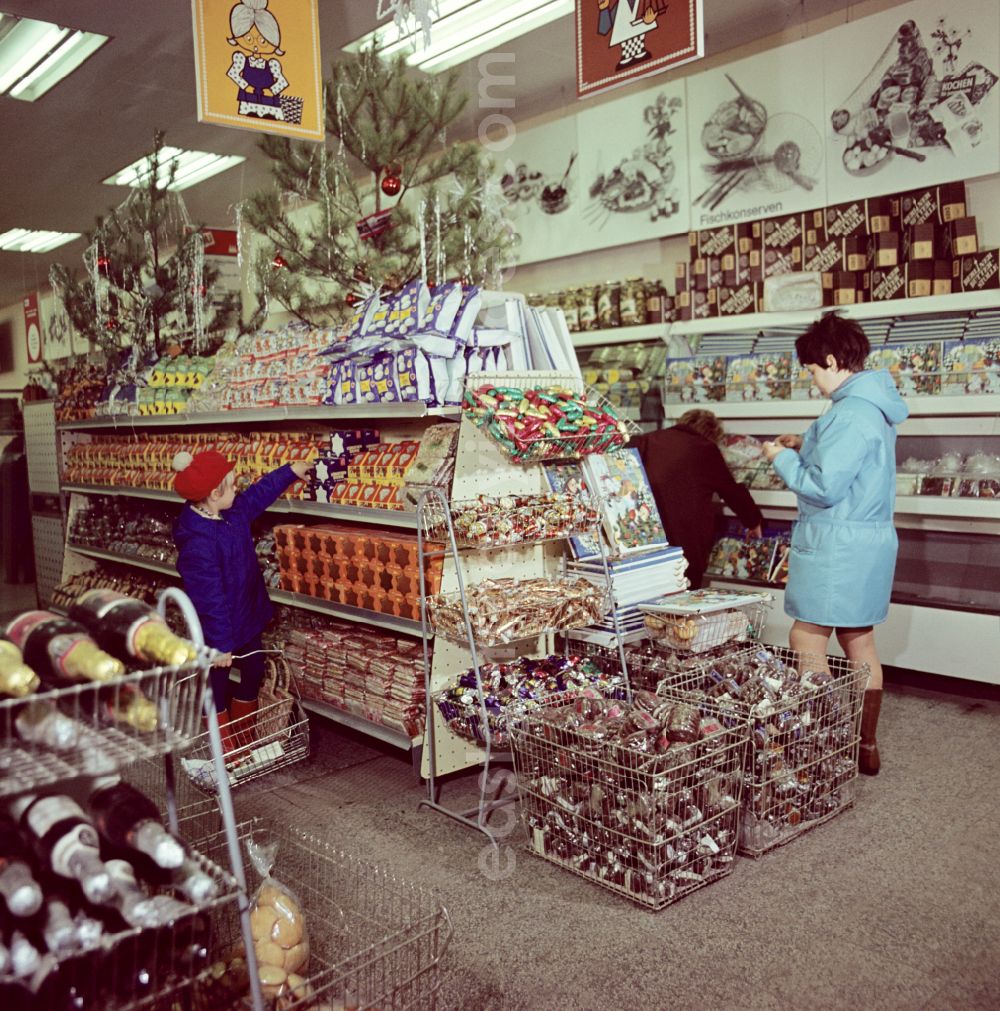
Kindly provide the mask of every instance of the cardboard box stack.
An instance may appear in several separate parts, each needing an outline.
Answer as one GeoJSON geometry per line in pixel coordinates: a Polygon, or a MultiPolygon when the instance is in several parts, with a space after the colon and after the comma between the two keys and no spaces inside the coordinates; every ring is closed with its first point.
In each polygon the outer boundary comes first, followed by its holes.
{"type": "Polygon", "coordinates": [[[958,181],[890,196],[862,199],[809,211],[689,233],[689,259],[675,264],[676,319],[694,320],[764,311],[764,281],[771,277],[802,271],[818,272],[822,277],[823,304],[830,306],[1000,288],[1000,260],[997,249],[980,250],[975,217],[968,214],[964,182],[958,181]]]}

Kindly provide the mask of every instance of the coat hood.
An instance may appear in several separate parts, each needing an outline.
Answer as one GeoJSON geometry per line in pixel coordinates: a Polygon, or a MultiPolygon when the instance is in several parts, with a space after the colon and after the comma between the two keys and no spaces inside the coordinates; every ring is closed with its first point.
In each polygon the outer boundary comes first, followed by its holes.
{"type": "Polygon", "coordinates": [[[885,370],[862,371],[848,379],[832,393],[831,400],[835,402],[847,397],[857,397],[874,404],[891,424],[897,425],[903,422],[909,415],[909,408],[899,393],[889,372],[885,370]]]}

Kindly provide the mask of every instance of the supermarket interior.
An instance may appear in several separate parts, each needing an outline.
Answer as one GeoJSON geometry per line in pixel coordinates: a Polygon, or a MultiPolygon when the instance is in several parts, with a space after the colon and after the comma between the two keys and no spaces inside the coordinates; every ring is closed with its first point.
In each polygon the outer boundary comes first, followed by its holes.
{"type": "Polygon", "coordinates": [[[138,7],[123,0],[0,0],[0,461],[0,1006],[6,1011],[360,1011],[650,1008],[983,1009],[1000,1007],[1000,50],[996,0],[729,0],[205,0],[138,7]]]}

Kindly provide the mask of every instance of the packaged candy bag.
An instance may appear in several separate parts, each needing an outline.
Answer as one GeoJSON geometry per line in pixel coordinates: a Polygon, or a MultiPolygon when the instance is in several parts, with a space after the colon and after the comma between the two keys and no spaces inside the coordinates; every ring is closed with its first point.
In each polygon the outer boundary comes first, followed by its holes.
{"type": "Polygon", "coordinates": [[[263,993],[266,999],[280,998],[307,989],[302,971],[308,962],[310,949],[305,919],[299,900],[289,888],[270,876],[279,850],[277,838],[268,829],[255,829],[246,841],[246,850],[251,863],[263,879],[251,902],[251,929],[263,993]]]}

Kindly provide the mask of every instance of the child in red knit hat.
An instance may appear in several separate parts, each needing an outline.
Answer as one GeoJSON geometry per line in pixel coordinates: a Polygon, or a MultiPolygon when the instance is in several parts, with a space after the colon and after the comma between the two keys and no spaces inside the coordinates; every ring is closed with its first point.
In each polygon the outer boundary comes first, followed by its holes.
{"type": "Polygon", "coordinates": [[[296,480],[306,478],[313,464],[303,461],[281,466],[237,495],[232,464],[219,452],[207,451],[193,455],[182,451],[174,457],[175,489],[187,502],[175,523],[173,534],[178,550],[177,566],[186,591],[200,618],[206,644],[223,654],[211,671],[211,686],[225,752],[250,745],[255,739],[257,699],[265,668],[260,635],[274,613],[259,566],[249,526],[296,480]],[[240,672],[240,682],[229,698],[229,669],[235,662],[240,672]]]}

